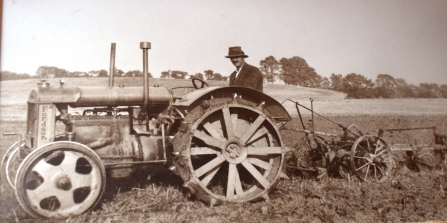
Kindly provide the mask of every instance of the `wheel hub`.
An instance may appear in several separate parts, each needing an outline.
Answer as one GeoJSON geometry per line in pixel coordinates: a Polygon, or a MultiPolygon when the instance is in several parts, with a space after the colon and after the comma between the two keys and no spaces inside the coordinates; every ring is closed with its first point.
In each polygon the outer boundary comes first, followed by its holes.
{"type": "Polygon", "coordinates": [[[240,156],[240,149],[238,145],[234,144],[231,144],[227,146],[226,151],[227,152],[229,157],[232,158],[236,158],[240,156]]]}
{"type": "Polygon", "coordinates": [[[71,189],[72,185],[71,182],[68,177],[64,176],[65,177],[62,177],[56,180],[56,186],[61,189],[63,190],[67,190],[67,191],[71,189]]]}
{"type": "Polygon", "coordinates": [[[373,160],[374,163],[377,164],[381,164],[383,161],[384,160],[380,157],[375,157],[373,160]]]}
{"type": "Polygon", "coordinates": [[[247,148],[243,146],[243,144],[239,141],[234,139],[232,140],[228,140],[222,148],[223,154],[227,162],[235,164],[237,164],[241,163],[246,159],[247,155],[247,148]]]}

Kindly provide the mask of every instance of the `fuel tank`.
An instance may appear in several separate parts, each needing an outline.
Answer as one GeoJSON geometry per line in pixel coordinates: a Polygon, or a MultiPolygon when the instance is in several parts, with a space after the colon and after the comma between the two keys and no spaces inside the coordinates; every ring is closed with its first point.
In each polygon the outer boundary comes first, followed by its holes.
{"type": "MultiPolygon", "coordinates": [[[[56,87],[49,86],[49,83],[44,84],[38,83],[38,90],[33,90],[29,96],[28,103],[42,103],[67,104],[73,107],[113,106],[111,107],[122,106],[133,106],[142,105],[144,100],[143,93],[143,86],[125,86],[109,87],[105,86],[99,87],[68,87],[63,85],[56,87]]],[[[173,99],[173,95],[170,89],[163,87],[149,87],[148,96],[148,102],[151,106],[156,105],[169,105],[173,99]]]]}

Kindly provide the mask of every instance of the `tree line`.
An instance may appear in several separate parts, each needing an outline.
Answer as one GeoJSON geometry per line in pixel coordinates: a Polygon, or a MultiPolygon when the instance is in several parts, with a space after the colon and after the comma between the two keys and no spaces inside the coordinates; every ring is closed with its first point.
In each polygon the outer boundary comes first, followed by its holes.
{"type": "Polygon", "coordinates": [[[378,74],[375,81],[371,80],[360,74],[352,73],[343,76],[342,74],[332,74],[329,78],[318,75],[314,68],[310,67],[304,59],[296,56],[291,58],[283,58],[278,61],[272,55],[260,61],[260,69],[264,76],[264,80],[268,83],[273,83],[278,80],[283,81],[286,85],[291,85],[326,89],[338,91],[346,93],[346,98],[441,98],[447,98],[447,84],[439,85],[435,83],[422,83],[418,85],[408,84],[403,78],[395,78],[388,74],[378,74]]]}
{"type": "MultiPolygon", "coordinates": [[[[48,78],[81,77],[108,77],[108,71],[103,69],[99,70],[94,70],[87,72],[76,71],[72,72],[67,71],[67,70],[52,66],[41,66],[36,70],[36,75],[32,76],[28,74],[18,74],[13,72],[7,71],[0,71],[0,80],[14,80],[18,79],[39,78],[48,78]]],[[[143,75],[142,71],[138,70],[133,70],[125,72],[115,67],[114,74],[115,76],[130,77],[142,77],[143,75]]],[[[149,77],[153,77],[152,76],[149,72],[149,77]]]]}
{"type": "MultiPolygon", "coordinates": [[[[269,56],[259,62],[259,69],[263,73],[265,83],[271,83],[282,82],[287,85],[326,89],[338,91],[346,93],[346,98],[441,98],[439,97],[447,98],[447,84],[426,83],[422,83],[418,85],[408,84],[403,78],[395,78],[388,74],[378,74],[376,80],[371,80],[360,74],[352,73],[344,75],[340,74],[333,74],[329,77],[323,77],[316,72],[303,58],[296,56],[289,58],[283,58],[279,60],[272,56],[269,56]]],[[[9,80],[33,78],[52,78],[75,77],[107,77],[109,72],[103,69],[86,72],[82,72],[78,71],[72,72],[52,66],[42,66],[37,69],[35,77],[28,74],[18,74],[13,72],[5,71],[0,71],[0,80],[9,80]]],[[[196,78],[204,80],[213,80],[228,81],[229,77],[216,73],[212,70],[206,70],[202,73],[198,73],[191,75],[184,71],[174,70],[162,71],[160,78],[181,79],[191,78],[196,78]]],[[[139,70],[133,70],[125,72],[115,67],[114,75],[122,77],[142,77],[143,73],[139,70]]],[[[148,77],[153,77],[150,73],[148,77]]]]}

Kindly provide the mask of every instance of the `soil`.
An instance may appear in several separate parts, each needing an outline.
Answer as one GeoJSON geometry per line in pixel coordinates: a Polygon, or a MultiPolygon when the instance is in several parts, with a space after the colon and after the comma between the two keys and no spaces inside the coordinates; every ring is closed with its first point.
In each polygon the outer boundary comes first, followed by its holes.
{"type": "MultiPolygon", "coordinates": [[[[64,220],[64,222],[255,222],[414,222],[447,220],[447,162],[443,161],[439,168],[417,172],[410,170],[403,161],[399,163],[392,177],[384,183],[380,184],[362,182],[354,178],[342,179],[335,176],[328,176],[318,179],[290,172],[288,180],[281,180],[270,194],[270,200],[251,203],[234,203],[211,207],[193,198],[187,198],[181,191],[182,181],[174,176],[163,171],[149,180],[145,178],[140,180],[132,179],[113,182],[108,182],[108,189],[101,206],[93,211],[64,220]]],[[[447,135],[447,115],[389,116],[371,116],[367,115],[345,116],[328,116],[328,118],[345,126],[355,123],[364,133],[377,134],[379,129],[426,127],[436,126],[436,133],[447,135]]],[[[0,185],[1,192],[0,205],[0,222],[60,222],[60,220],[33,219],[22,211],[10,190],[4,185],[0,185]]],[[[396,143],[421,144],[433,142],[432,130],[395,131],[384,136],[389,144],[396,143]]],[[[315,117],[314,127],[316,131],[341,134],[340,127],[319,117],[315,117]]],[[[299,133],[284,132],[283,139],[288,146],[292,146],[303,135],[299,133]]],[[[286,124],[288,128],[302,129],[300,121],[295,117],[292,123],[286,124]]],[[[308,125],[310,117],[306,115],[304,122],[308,125]]],[[[405,159],[404,153],[401,158],[405,159]]]]}

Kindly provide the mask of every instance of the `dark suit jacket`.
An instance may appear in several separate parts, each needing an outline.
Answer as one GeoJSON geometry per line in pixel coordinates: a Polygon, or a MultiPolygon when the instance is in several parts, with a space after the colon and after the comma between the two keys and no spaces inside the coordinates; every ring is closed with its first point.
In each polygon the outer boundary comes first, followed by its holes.
{"type": "Polygon", "coordinates": [[[230,86],[240,86],[249,87],[257,90],[262,92],[263,90],[263,76],[259,69],[246,63],[245,63],[242,68],[237,78],[235,80],[236,71],[233,72],[230,76],[230,86]]]}

